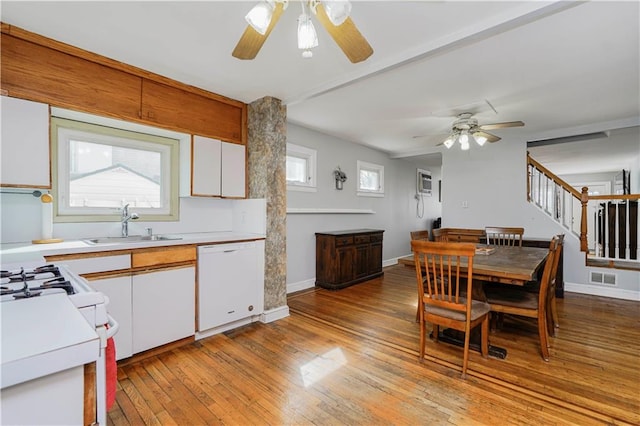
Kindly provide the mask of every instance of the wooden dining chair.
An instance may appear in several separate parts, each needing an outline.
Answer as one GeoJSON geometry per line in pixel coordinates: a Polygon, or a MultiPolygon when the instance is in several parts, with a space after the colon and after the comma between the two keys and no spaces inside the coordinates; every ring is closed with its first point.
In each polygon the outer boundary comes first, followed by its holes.
{"type": "Polygon", "coordinates": [[[413,240],[411,244],[414,255],[418,293],[418,303],[420,318],[420,361],[423,362],[425,354],[426,324],[430,322],[433,326],[433,338],[438,341],[440,326],[464,332],[464,342],[462,372],[462,378],[466,377],[469,354],[469,345],[471,330],[481,324],[481,355],[487,358],[488,352],[489,318],[490,306],[486,303],[461,296],[461,288],[466,287],[466,294],[471,295],[472,291],[473,260],[475,255],[476,245],[472,243],[433,242],[418,240],[413,240]],[[465,259],[467,264],[466,271],[460,270],[465,259]]]}
{"type": "Polygon", "coordinates": [[[410,232],[411,240],[429,240],[429,231],[427,230],[419,230],[417,231],[412,231],[410,232]]]}
{"type": "MultiPolygon", "coordinates": [[[[411,240],[429,240],[429,231],[427,230],[419,230],[417,231],[412,231],[410,232],[411,240]]],[[[419,322],[419,306],[416,311],[416,322],[419,322]]]]}
{"type": "Polygon", "coordinates": [[[485,230],[487,244],[491,245],[508,246],[522,246],[522,240],[524,232],[524,228],[520,227],[486,227],[485,230]]]}
{"type": "Polygon", "coordinates": [[[549,348],[550,344],[548,336],[549,335],[547,310],[549,302],[549,290],[552,285],[553,278],[552,273],[561,238],[555,235],[551,240],[547,257],[538,292],[532,293],[525,290],[523,288],[511,287],[504,285],[485,288],[486,297],[492,313],[508,314],[532,318],[537,320],[537,325],[540,342],[542,359],[549,362],[549,348]]]}
{"type": "Polygon", "coordinates": [[[432,230],[432,234],[434,238],[434,241],[439,242],[444,242],[448,241],[448,234],[446,229],[442,228],[437,228],[432,230]]]}
{"type": "Polygon", "coordinates": [[[556,300],[557,272],[564,243],[565,234],[559,234],[555,237],[559,238],[551,272],[549,287],[547,291],[547,326],[549,335],[555,337],[556,333],[555,329],[560,327],[559,323],[559,319],[557,311],[556,300]]]}

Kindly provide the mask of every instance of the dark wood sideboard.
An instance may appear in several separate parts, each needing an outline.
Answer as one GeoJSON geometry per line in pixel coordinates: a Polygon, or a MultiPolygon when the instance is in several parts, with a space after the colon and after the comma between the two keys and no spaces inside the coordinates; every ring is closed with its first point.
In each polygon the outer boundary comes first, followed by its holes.
{"type": "Polygon", "coordinates": [[[337,290],[373,278],[383,275],[382,266],[383,236],[384,230],[367,229],[348,230],[316,233],[316,285],[323,288],[337,290]]]}

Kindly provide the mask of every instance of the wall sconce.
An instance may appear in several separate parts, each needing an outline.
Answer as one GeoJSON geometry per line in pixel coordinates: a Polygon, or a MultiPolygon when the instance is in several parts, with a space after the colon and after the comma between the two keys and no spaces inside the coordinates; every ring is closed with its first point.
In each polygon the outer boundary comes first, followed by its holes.
{"type": "Polygon", "coordinates": [[[342,171],[341,170],[339,166],[333,172],[335,180],[336,188],[338,190],[342,190],[343,188],[343,184],[347,179],[347,178],[346,174],[342,171]]]}

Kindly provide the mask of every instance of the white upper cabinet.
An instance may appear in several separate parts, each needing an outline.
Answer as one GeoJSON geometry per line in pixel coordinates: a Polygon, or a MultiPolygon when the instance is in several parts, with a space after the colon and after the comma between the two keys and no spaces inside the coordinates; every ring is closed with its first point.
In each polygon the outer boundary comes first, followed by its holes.
{"type": "Polygon", "coordinates": [[[245,185],[246,165],[245,146],[243,145],[228,143],[222,143],[222,197],[238,197],[243,198],[246,196],[245,185]]]}
{"type": "Polygon", "coordinates": [[[182,196],[224,197],[239,198],[245,198],[246,167],[245,146],[221,141],[215,139],[194,135],[192,139],[189,152],[182,150],[181,155],[185,161],[181,161],[185,170],[181,171],[184,178],[188,172],[190,177],[184,180],[191,185],[182,185],[182,196]]]}
{"type": "Polygon", "coordinates": [[[214,139],[198,136],[193,136],[192,140],[191,161],[192,166],[191,171],[191,195],[196,196],[221,196],[221,141],[214,139]]]}
{"type": "Polygon", "coordinates": [[[1,96],[1,148],[0,185],[12,187],[51,188],[51,175],[49,139],[49,106],[44,104],[5,96],[1,96]]]}

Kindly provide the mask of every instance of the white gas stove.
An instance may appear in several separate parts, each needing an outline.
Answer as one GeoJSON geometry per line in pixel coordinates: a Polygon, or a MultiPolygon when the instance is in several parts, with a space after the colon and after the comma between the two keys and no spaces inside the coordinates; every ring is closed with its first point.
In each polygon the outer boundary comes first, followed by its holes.
{"type": "MultiPolygon", "coordinates": [[[[61,303],[68,299],[98,336],[99,342],[98,352],[95,356],[96,364],[96,424],[106,425],[106,372],[105,355],[108,338],[114,336],[118,329],[118,323],[107,314],[108,297],[94,290],[83,278],[72,272],[63,265],[25,263],[27,264],[3,264],[0,273],[0,307],[3,313],[3,322],[12,322],[12,318],[4,317],[12,312],[21,317],[23,311],[37,306],[42,310],[61,303]]],[[[28,365],[26,364],[8,364],[3,358],[2,371],[2,389],[36,378],[40,367],[36,364],[28,364],[32,372],[17,371],[14,365],[28,365]]],[[[12,339],[12,335],[21,333],[27,324],[3,324],[3,356],[24,351],[21,344],[22,338],[12,339]],[[11,343],[15,347],[6,347],[11,343]]],[[[43,350],[47,355],[49,364],[56,364],[57,360],[51,357],[54,352],[43,350]]],[[[64,357],[74,357],[72,345],[65,348],[64,357]]],[[[38,341],[29,343],[31,350],[38,351],[38,341]]],[[[77,345],[79,355],[88,346],[84,343],[77,345]]],[[[52,341],[60,341],[63,337],[47,342],[43,342],[43,346],[52,345],[52,341]]],[[[54,323],[54,317],[47,320],[54,323]]],[[[16,362],[21,361],[16,354],[16,362]]],[[[64,365],[61,358],[59,364],[64,365]]],[[[43,370],[42,374],[48,373],[43,370]]]]}

